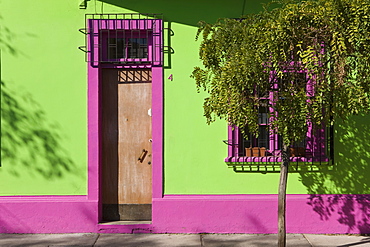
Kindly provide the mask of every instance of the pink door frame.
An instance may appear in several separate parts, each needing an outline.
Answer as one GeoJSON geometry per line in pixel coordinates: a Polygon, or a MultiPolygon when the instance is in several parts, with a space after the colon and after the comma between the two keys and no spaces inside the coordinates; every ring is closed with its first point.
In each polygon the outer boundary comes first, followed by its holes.
{"type": "MultiPolygon", "coordinates": [[[[146,29],[151,29],[153,33],[161,34],[157,36],[151,35],[152,41],[148,42],[150,44],[162,44],[162,20],[149,20],[89,20],[90,34],[88,38],[92,58],[88,65],[88,162],[89,166],[88,185],[88,196],[99,201],[99,214],[98,218],[100,223],[101,217],[101,195],[100,191],[101,177],[101,151],[100,128],[101,121],[100,92],[100,82],[101,84],[100,70],[104,68],[130,69],[137,68],[151,68],[152,72],[152,178],[152,198],[162,198],[163,193],[162,189],[163,139],[163,69],[161,63],[162,59],[157,59],[148,63],[141,64],[99,63],[99,55],[105,52],[105,48],[93,44],[99,43],[101,30],[112,30],[119,29],[130,30],[129,28],[142,31],[146,31],[146,29]]],[[[149,49],[154,55],[149,58],[162,58],[162,51],[160,46],[152,45],[149,49]]],[[[117,227],[125,232],[131,232],[139,226],[137,225],[121,225],[117,227]]],[[[99,227],[105,228],[106,224],[99,227]]],[[[107,228],[113,228],[110,224],[107,228]]],[[[150,224],[145,227],[151,228],[150,224]]]]}

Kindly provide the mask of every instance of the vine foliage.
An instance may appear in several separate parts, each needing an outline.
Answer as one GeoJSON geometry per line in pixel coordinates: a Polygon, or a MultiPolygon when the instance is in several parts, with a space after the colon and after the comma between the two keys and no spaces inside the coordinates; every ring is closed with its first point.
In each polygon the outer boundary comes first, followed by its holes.
{"type": "Polygon", "coordinates": [[[246,125],[250,132],[258,136],[258,108],[262,102],[256,94],[256,87],[260,91],[276,91],[274,98],[273,111],[270,115],[270,129],[281,135],[285,144],[289,145],[304,138],[309,122],[316,126],[333,124],[333,120],[338,118],[347,119],[350,115],[368,113],[370,105],[370,0],[280,0],[264,5],[264,10],[257,14],[250,14],[238,19],[220,19],[214,24],[201,22],[195,39],[201,39],[199,54],[203,66],[194,68],[192,75],[196,82],[198,90],[204,90],[209,93],[204,102],[204,114],[209,124],[219,118],[224,119],[243,130],[246,125]],[[307,95],[307,88],[299,73],[290,73],[303,71],[314,83],[314,96],[307,95]],[[289,80],[284,79],[288,72],[289,80]]]}

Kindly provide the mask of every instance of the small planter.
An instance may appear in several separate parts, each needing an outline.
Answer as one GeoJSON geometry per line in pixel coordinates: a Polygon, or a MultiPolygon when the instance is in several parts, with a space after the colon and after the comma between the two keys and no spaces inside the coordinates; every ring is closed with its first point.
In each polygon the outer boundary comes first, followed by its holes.
{"type": "Polygon", "coordinates": [[[262,147],[260,149],[260,156],[262,157],[266,156],[266,148],[262,147]]]}
{"type": "Polygon", "coordinates": [[[260,155],[260,148],[258,147],[253,147],[252,150],[252,156],[255,157],[259,157],[260,155]]]}
{"type": "Polygon", "coordinates": [[[250,148],[245,148],[245,156],[250,157],[262,157],[266,156],[266,148],[264,147],[258,148],[260,147],[248,147],[250,148]]]}
{"type": "Polygon", "coordinates": [[[293,157],[305,157],[306,154],[305,149],[304,147],[293,147],[295,148],[290,148],[290,156],[293,157]]]}

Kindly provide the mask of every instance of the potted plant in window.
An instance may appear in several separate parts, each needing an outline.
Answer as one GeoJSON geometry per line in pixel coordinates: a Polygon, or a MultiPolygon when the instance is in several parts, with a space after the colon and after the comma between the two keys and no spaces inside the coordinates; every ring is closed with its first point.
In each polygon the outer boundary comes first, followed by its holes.
{"type": "Polygon", "coordinates": [[[259,157],[260,156],[260,152],[259,147],[253,147],[252,150],[252,156],[255,157],[259,157]]]}
{"type": "Polygon", "coordinates": [[[265,147],[261,147],[260,150],[260,156],[262,157],[266,156],[266,148],[265,147]]]}
{"type": "Polygon", "coordinates": [[[247,147],[249,148],[245,148],[245,153],[247,157],[252,157],[252,147],[247,147]]]}

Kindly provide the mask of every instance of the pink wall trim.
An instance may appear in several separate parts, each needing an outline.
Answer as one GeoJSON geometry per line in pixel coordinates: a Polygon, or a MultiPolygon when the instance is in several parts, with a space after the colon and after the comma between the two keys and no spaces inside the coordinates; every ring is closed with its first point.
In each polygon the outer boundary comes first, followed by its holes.
{"type": "MultiPolygon", "coordinates": [[[[277,195],[167,195],[162,199],[153,199],[153,232],[196,233],[206,232],[215,233],[277,233],[277,195]]],[[[370,195],[287,195],[287,233],[294,233],[332,234],[339,233],[344,234],[348,233],[359,234],[370,233],[370,195]]]]}
{"type": "MultiPolygon", "coordinates": [[[[123,225],[103,225],[98,223],[98,201],[89,200],[87,196],[25,196],[1,197],[0,212],[0,233],[61,233],[84,232],[119,233],[221,233],[277,233],[277,195],[165,195],[163,198],[153,198],[153,217],[152,224],[123,225]]],[[[370,194],[360,195],[287,195],[287,233],[334,234],[370,234],[370,194]]]]}
{"type": "Polygon", "coordinates": [[[86,196],[15,196],[13,197],[1,197],[0,210],[0,233],[63,233],[86,232],[96,232],[97,212],[98,206],[97,201],[88,200],[86,196]]]}
{"type": "Polygon", "coordinates": [[[152,172],[152,198],[161,198],[163,194],[163,67],[152,67],[152,131],[152,141],[153,139],[152,148],[153,155],[152,172]]]}
{"type": "Polygon", "coordinates": [[[99,200],[99,173],[100,149],[99,142],[100,144],[99,127],[100,123],[99,118],[99,70],[88,65],[88,195],[89,199],[94,200],[99,200]]]}

